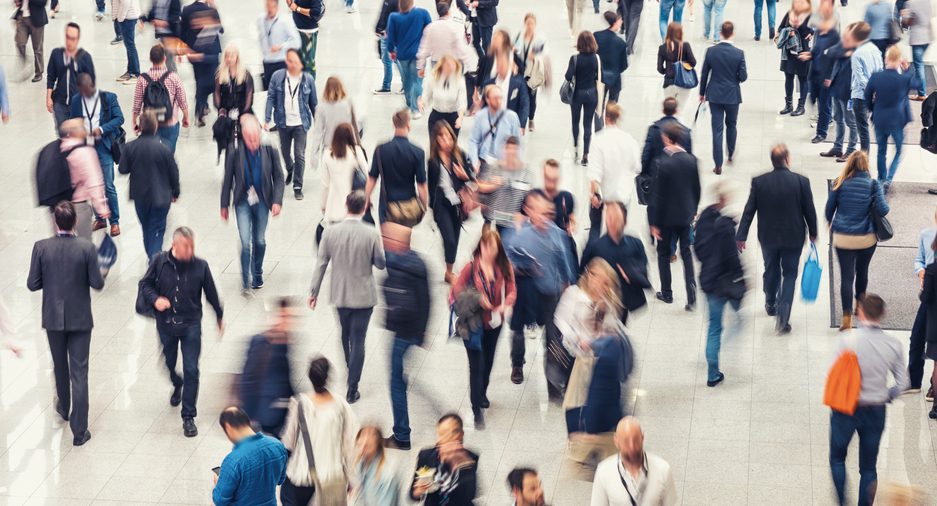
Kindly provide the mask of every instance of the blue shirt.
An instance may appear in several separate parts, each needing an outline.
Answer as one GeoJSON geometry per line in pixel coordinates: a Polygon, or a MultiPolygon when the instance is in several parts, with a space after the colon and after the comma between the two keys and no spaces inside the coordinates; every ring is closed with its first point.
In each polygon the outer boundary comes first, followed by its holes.
{"type": "Polygon", "coordinates": [[[869,24],[871,29],[869,40],[886,40],[890,38],[891,22],[893,18],[894,5],[881,0],[875,3],[869,3],[866,8],[863,20],[869,24]]]}
{"type": "Polygon", "coordinates": [[[10,105],[5,77],[4,67],[0,64],[0,113],[9,115],[10,111],[10,105]]]}
{"type": "Polygon", "coordinates": [[[215,506],[277,506],[276,487],[284,482],[287,457],[286,449],[279,440],[260,434],[255,434],[236,443],[232,451],[227,455],[222,463],[219,478],[212,492],[212,498],[215,506]]]}
{"type": "Polygon", "coordinates": [[[883,69],[884,67],[881,53],[877,46],[868,41],[866,41],[854,51],[850,60],[852,73],[851,84],[851,94],[850,98],[855,99],[864,100],[865,88],[872,74],[883,69]]]}
{"type": "Polygon", "coordinates": [[[245,191],[252,186],[257,196],[261,203],[263,202],[263,197],[261,152],[258,148],[255,152],[249,149],[245,149],[245,191]]]}
{"type": "Polygon", "coordinates": [[[558,295],[570,284],[576,281],[575,267],[572,263],[572,255],[568,254],[569,242],[567,233],[559,228],[552,221],[547,223],[546,231],[537,229],[528,222],[523,225],[522,229],[512,235],[509,241],[509,247],[537,260],[539,276],[532,276],[538,292],[545,295],[558,295]]]}
{"type": "MultiPolygon", "coordinates": [[[[477,167],[480,159],[493,158],[497,160],[502,159],[503,148],[507,139],[512,136],[521,138],[519,118],[516,113],[505,108],[495,113],[493,118],[489,107],[484,107],[476,115],[468,145],[467,154],[473,165],[477,167]]],[[[523,152],[520,148],[518,155],[523,160],[523,152]]]]}
{"type": "Polygon", "coordinates": [[[387,27],[387,47],[389,52],[395,52],[398,61],[415,60],[423,33],[424,28],[432,22],[429,12],[422,8],[415,7],[407,12],[394,12],[389,15],[387,27]]]}
{"type": "Polygon", "coordinates": [[[937,234],[937,228],[929,228],[921,231],[919,239],[919,246],[917,255],[914,262],[915,273],[919,273],[929,265],[934,262],[935,254],[931,247],[937,234]]]}

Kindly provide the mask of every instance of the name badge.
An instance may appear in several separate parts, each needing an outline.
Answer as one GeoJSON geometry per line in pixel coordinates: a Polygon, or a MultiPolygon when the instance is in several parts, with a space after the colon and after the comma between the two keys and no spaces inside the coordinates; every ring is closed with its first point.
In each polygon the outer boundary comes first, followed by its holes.
{"type": "Polygon", "coordinates": [[[252,186],[248,188],[247,195],[247,203],[252,206],[259,203],[259,198],[254,187],[252,186]]]}

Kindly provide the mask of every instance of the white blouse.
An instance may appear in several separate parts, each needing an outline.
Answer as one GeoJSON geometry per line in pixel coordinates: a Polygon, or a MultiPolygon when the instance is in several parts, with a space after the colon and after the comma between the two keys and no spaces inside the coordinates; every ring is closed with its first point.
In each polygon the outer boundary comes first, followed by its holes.
{"type": "Polygon", "coordinates": [[[322,210],[325,221],[329,223],[333,223],[343,220],[347,215],[345,201],[352,188],[354,172],[358,167],[367,175],[369,168],[365,153],[360,146],[355,146],[355,157],[346,152],[346,157],[338,160],[332,156],[331,148],[326,148],[322,161],[323,165],[321,173],[322,189],[322,210]]]}
{"type": "Polygon", "coordinates": [[[575,357],[590,354],[579,346],[580,339],[591,343],[596,337],[592,323],[594,319],[594,304],[588,295],[577,285],[571,285],[564,292],[557,306],[554,316],[554,322],[562,336],[563,344],[569,353],[575,357]]]}
{"type": "Polygon", "coordinates": [[[447,79],[443,78],[438,80],[434,78],[434,72],[427,72],[424,80],[422,97],[424,106],[441,113],[450,113],[457,112],[461,115],[465,112],[467,105],[467,98],[465,80],[462,75],[453,75],[447,79]]]}
{"type": "Polygon", "coordinates": [[[301,402],[308,429],[318,477],[323,481],[341,478],[350,481],[354,478],[355,437],[359,429],[357,418],[345,400],[333,395],[333,401],[325,404],[315,404],[307,394],[301,394],[290,399],[286,420],[280,439],[290,454],[285,474],[294,485],[306,487],[313,485],[309,475],[309,463],[299,419],[299,402],[301,402]]]}

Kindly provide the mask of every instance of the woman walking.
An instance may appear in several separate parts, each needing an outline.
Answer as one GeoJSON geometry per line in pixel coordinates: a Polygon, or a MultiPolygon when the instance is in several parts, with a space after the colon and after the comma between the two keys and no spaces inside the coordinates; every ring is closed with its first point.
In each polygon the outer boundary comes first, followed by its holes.
{"type": "Polygon", "coordinates": [[[476,430],[485,429],[484,410],[490,406],[487,393],[498,338],[500,334],[506,311],[514,305],[516,298],[515,280],[512,267],[501,241],[500,235],[493,228],[487,227],[482,230],[481,237],[470,262],[461,270],[457,282],[451,289],[450,302],[454,301],[465,289],[475,289],[479,295],[483,326],[480,339],[474,342],[470,339],[464,342],[469,364],[469,373],[470,395],[476,430]]]}
{"type": "Polygon", "coordinates": [[[347,215],[345,204],[346,198],[354,189],[354,182],[357,172],[362,184],[366,181],[369,167],[365,152],[358,142],[355,131],[349,123],[342,123],[336,128],[330,145],[325,151],[323,158],[323,169],[321,173],[322,189],[321,200],[322,222],[317,229],[316,235],[317,243],[321,238],[321,234],[325,226],[336,223],[344,219],[347,215]]]}
{"type": "Polygon", "coordinates": [[[244,114],[252,114],[254,87],[252,77],[240,57],[239,49],[235,43],[231,42],[226,45],[222,61],[217,70],[215,80],[214,103],[220,117],[226,116],[233,120],[244,114]]]}
{"type": "Polygon", "coordinates": [[[401,480],[394,467],[387,460],[385,454],[382,435],[380,429],[374,426],[368,425],[361,428],[356,437],[357,455],[355,461],[358,480],[354,490],[354,506],[370,506],[374,505],[389,506],[396,506],[400,504],[401,480]]]}
{"type": "Polygon", "coordinates": [[[428,120],[428,131],[432,132],[438,121],[445,121],[451,127],[457,139],[467,107],[467,92],[461,64],[452,56],[447,54],[442,57],[428,75],[428,82],[424,82],[423,93],[418,102],[419,111],[423,112],[427,107],[431,110],[428,120]]]}
{"type": "Polygon", "coordinates": [[[578,35],[577,46],[578,54],[571,56],[565,75],[565,80],[574,84],[573,94],[571,103],[572,129],[574,151],[578,154],[579,125],[581,117],[583,132],[583,147],[581,165],[587,165],[592,133],[592,128],[599,95],[597,86],[600,81],[600,62],[597,52],[597,44],[591,32],[585,30],[578,35]]]}
{"type": "Polygon", "coordinates": [[[327,79],[322,96],[323,100],[319,102],[315,110],[315,118],[313,125],[311,168],[317,168],[324,149],[331,145],[334,133],[338,126],[346,123],[351,125],[357,139],[359,129],[356,120],[352,103],[340,78],[336,76],[331,76],[327,79]]]}
{"type": "Polygon", "coordinates": [[[534,132],[534,119],[536,108],[537,90],[542,86],[547,85],[550,73],[550,68],[545,51],[545,41],[537,32],[537,19],[533,13],[527,13],[524,18],[524,30],[518,33],[514,41],[515,58],[521,61],[520,67],[523,71],[528,93],[529,108],[527,131],[534,132]]]}
{"type": "MultiPolygon", "coordinates": [[[[564,347],[577,362],[573,367],[573,376],[577,373],[579,358],[590,356],[591,342],[598,337],[597,333],[602,326],[595,324],[607,318],[618,319],[622,309],[622,305],[618,275],[606,260],[597,257],[590,260],[577,284],[569,287],[563,292],[554,315],[554,321],[562,337],[564,347]]],[[[574,388],[572,377],[567,390],[567,396],[574,388]]]]}
{"type": "Polygon", "coordinates": [[[683,29],[681,23],[669,23],[664,41],[658,48],[657,72],[664,76],[663,83],[665,97],[673,97],[677,99],[678,104],[681,109],[686,108],[690,89],[682,88],[675,85],[675,76],[676,66],[686,63],[695,68],[697,62],[689,42],[683,41],[683,29]]]}
{"type": "Polygon", "coordinates": [[[808,92],[807,83],[807,77],[810,66],[810,43],[813,36],[813,29],[808,25],[812,12],[809,0],[793,0],[791,8],[784,16],[779,27],[777,45],[781,52],[780,70],[785,74],[785,107],[778,113],[782,115],[800,116],[805,113],[805,105],[808,92]],[[794,83],[795,77],[798,83],[799,91],[798,105],[796,109],[792,108],[793,100],[794,83]]]}
{"type": "Polygon", "coordinates": [[[865,294],[868,283],[868,269],[877,244],[877,240],[870,215],[870,209],[874,209],[879,215],[884,216],[889,212],[889,206],[885,199],[881,185],[870,177],[868,156],[861,149],[849,156],[841,173],[834,183],[825,208],[825,216],[831,227],[833,238],[832,243],[836,253],[840,268],[840,292],[843,315],[840,331],[852,329],[853,302],[865,294]]]}
{"type": "Polygon", "coordinates": [[[458,146],[455,132],[447,121],[439,120],[432,128],[430,142],[430,157],[428,163],[428,179],[430,202],[434,218],[442,238],[446,265],[445,282],[451,284],[455,281],[453,266],[456,257],[462,224],[461,208],[462,204],[462,192],[468,182],[475,180],[475,175],[465,153],[458,146]]]}

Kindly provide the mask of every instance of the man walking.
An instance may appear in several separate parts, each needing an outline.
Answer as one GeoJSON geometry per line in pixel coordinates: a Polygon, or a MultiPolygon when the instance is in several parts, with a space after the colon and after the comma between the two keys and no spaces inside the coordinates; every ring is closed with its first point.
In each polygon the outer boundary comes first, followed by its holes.
{"type": "Polygon", "coordinates": [[[119,76],[116,80],[125,84],[129,84],[139,77],[140,71],[139,58],[135,42],[136,29],[141,13],[139,0],[112,0],[112,16],[114,21],[119,28],[121,38],[125,47],[127,63],[125,73],[119,76]]]}
{"type": "Polygon", "coordinates": [[[82,119],[74,118],[64,121],[60,127],[60,147],[69,169],[72,187],[71,201],[75,206],[77,221],[75,228],[77,236],[90,240],[92,236],[92,214],[102,219],[109,219],[110,213],[105,194],[105,187],[101,167],[93,147],[87,145],[87,133],[82,119]]]}
{"type": "Polygon", "coordinates": [[[351,404],[361,398],[358,388],[365,355],[365,340],[368,324],[377,299],[373,267],[383,270],[385,266],[385,256],[379,235],[373,226],[361,222],[367,203],[364,193],[358,190],[350,193],[346,199],[347,218],[343,221],[326,228],[319,245],[317,262],[312,279],[309,306],[314,310],[317,304],[320,288],[329,264],[333,264],[330,288],[332,302],[337,309],[341,331],[342,346],[348,372],[346,400],[351,404]]]}
{"type": "Polygon", "coordinates": [[[303,189],[305,166],[305,151],[308,131],[312,128],[317,102],[314,77],[303,69],[299,51],[289,48],[286,53],[286,68],[277,70],[270,80],[265,110],[265,129],[270,130],[272,118],[278,134],[280,143],[280,152],[283,157],[287,175],[284,184],[292,184],[296,200],[303,200],[303,189]]]}
{"type": "Polygon", "coordinates": [[[855,412],[851,415],[832,410],[830,417],[830,469],[839,504],[845,504],[846,460],[848,448],[855,432],[859,435],[859,481],[858,504],[869,505],[873,504],[877,479],[876,466],[879,448],[886,421],[886,406],[908,386],[904,355],[900,341],[882,331],[880,323],[885,314],[885,302],[877,295],[868,292],[857,304],[858,316],[861,326],[841,341],[837,355],[850,350],[856,354],[861,375],[861,387],[855,412]],[[894,380],[894,386],[888,388],[887,379],[890,374],[894,380]]]}
{"type": "Polygon", "coordinates": [[[167,69],[167,57],[165,49],[162,45],[158,44],[151,48],[149,56],[152,66],[149,70],[138,78],[135,85],[132,112],[133,116],[132,123],[135,129],[139,130],[140,126],[138,120],[144,109],[153,111],[158,122],[157,135],[174,155],[180,129],[177,111],[182,111],[181,126],[188,128],[189,124],[189,114],[185,91],[182,81],[176,72],[167,69]],[[153,103],[154,98],[160,103],[153,103]]]}
{"type": "Polygon", "coordinates": [[[765,310],[768,315],[777,317],[776,329],[779,334],[788,334],[791,330],[789,322],[800,258],[806,233],[812,243],[816,240],[818,232],[816,212],[809,180],[804,176],[790,171],[791,157],[785,144],[776,144],[771,151],[772,171],[752,179],[750,194],[740,221],[736,238],[739,250],[744,250],[751,223],[757,212],[758,218],[758,239],[761,247],[765,269],[764,276],[765,310]]]}
{"type": "Polygon", "coordinates": [[[614,101],[608,104],[605,110],[605,128],[596,134],[592,147],[592,160],[587,172],[590,181],[591,203],[589,213],[590,221],[589,242],[596,240],[601,235],[602,223],[602,211],[605,201],[615,201],[627,206],[635,192],[634,187],[634,178],[641,170],[637,144],[634,138],[617,125],[621,116],[621,107],[614,101]]]}
{"type": "MultiPolygon", "coordinates": [[[[505,144],[508,138],[513,137],[520,139],[521,135],[520,121],[516,113],[504,107],[504,98],[501,89],[495,85],[489,85],[484,88],[483,94],[485,106],[476,115],[466,152],[472,164],[476,174],[481,174],[481,163],[493,164],[498,160],[504,159],[503,153],[505,144]]],[[[523,153],[519,152],[519,156],[523,157],[523,153]]]]}
{"type": "Polygon", "coordinates": [[[739,107],[742,101],[740,86],[748,77],[744,53],[741,49],[737,48],[731,40],[734,34],[734,24],[726,20],[721,27],[722,40],[707,49],[700,78],[700,102],[708,101],[710,105],[713,144],[714,174],[721,175],[723,166],[723,131],[725,130],[726,143],[729,164],[732,163],[736,145],[739,107]]]}
{"type": "Polygon", "coordinates": [[[144,247],[148,260],[152,260],[162,249],[163,239],[170,205],[178,199],[180,193],[179,172],[174,156],[168,147],[160,141],[156,134],[158,125],[155,115],[151,112],[145,112],[140,119],[141,135],[123,148],[119,170],[120,174],[129,174],[129,198],[134,201],[135,210],[141,225],[144,247]]]}
{"type": "Polygon", "coordinates": [[[234,445],[232,451],[225,457],[215,478],[212,493],[212,500],[215,506],[257,505],[276,505],[276,488],[285,482],[288,455],[284,446],[278,439],[253,431],[250,417],[239,407],[230,407],[221,412],[219,422],[227,437],[234,445]]]}
{"type": "Polygon", "coordinates": [[[600,113],[609,102],[618,102],[622,86],[621,75],[628,67],[628,55],[632,52],[630,46],[617,33],[622,24],[622,18],[614,11],[605,11],[604,18],[608,25],[607,29],[594,32],[594,37],[597,44],[597,52],[600,58],[602,75],[599,77],[605,86],[604,93],[600,103],[600,113]]]}
{"type": "Polygon", "coordinates": [[[692,138],[690,129],[683,125],[677,117],[678,111],[678,103],[675,97],[666,97],[663,102],[663,116],[649,126],[644,143],[641,156],[641,164],[640,173],[648,179],[643,188],[636,188],[644,197],[647,207],[648,221],[653,211],[653,200],[652,196],[655,189],[655,180],[657,172],[657,165],[664,155],[664,144],[662,132],[667,125],[674,124],[682,131],[681,146],[686,152],[692,153],[692,138]]]}
{"type": "Polygon", "coordinates": [[[275,148],[261,143],[260,125],[252,113],[240,116],[241,142],[230,147],[226,158],[221,193],[221,218],[227,222],[229,213],[228,209],[233,197],[241,247],[240,255],[242,284],[242,295],[250,295],[250,289],[257,290],[263,288],[263,260],[266,246],[265,233],[269,215],[278,216],[281,210],[284,188],[283,172],[275,148]]]}
{"type": "Polygon", "coordinates": [[[386,28],[390,14],[398,11],[398,0],[383,0],[378,20],[375,26],[375,33],[378,38],[379,49],[383,70],[382,85],[378,88],[373,90],[373,94],[378,95],[383,95],[390,94],[393,74],[393,64],[388,49],[386,28]]]}
{"type": "Polygon", "coordinates": [[[659,456],[645,451],[643,429],[634,417],[625,417],[618,424],[613,440],[620,453],[605,459],[597,466],[593,482],[591,506],[614,506],[630,504],[672,506],[677,503],[677,493],[670,464],[659,456]]]}
{"type": "MultiPolygon", "coordinates": [[[[52,50],[48,63],[46,77],[46,107],[49,113],[53,114],[56,129],[68,118],[73,117],[72,112],[73,98],[78,91],[78,76],[83,73],[89,74],[93,82],[95,78],[95,70],[91,54],[79,47],[80,35],[80,28],[77,23],[71,22],[66,25],[65,32],[65,45],[52,50]]],[[[93,132],[89,127],[88,131],[93,132]]]]}
{"type": "MultiPolygon", "coordinates": [[[[124,118],[116,94],[96,89],[93,75],[82,73],[76,77],[78,93],[72,98],[69,113],[69,118],[81,118],[84,123],[85,131],[89,134],[98,158],[104,180],[105,195],[110,213],[110,236],[120,236],[118,198],[114,181],[114,169],[113,148],[124,122],[124,118]]],[[[92,230],[104,229],[108,222],[99,217],[92,226],[92,230]]]]}
{"type": "Polygon", "coordinates": [[[195,94],[195,111],[198,127],[205,127],[205,117],[210,109],[208,99],[214,92],[215,84],[215,75],[218,67],[221,50],[220,35],[223,31],[219,13],[208,0],[197,0],[183,9],[181,15],[181,38],[188,47],[183,53],[192,65],[196,83],[195,94]]]}
{"type": "Polygon", "coordinates": [[[43,66],[44,59],[43,54],[44,28],[48,21],[46,10],[47,0],[14,0],[15,10],[13,15],[15,30],[14,42],[16,46],[20,60],[25,64],[26,52],[25,54],[27,40],[31,41],[34,60],[34,77],[30,80],[34,83],[42,80],[43,66]]]}
{"type": "Polygon", "coordinates": [[[870,142],[869,121],[870,105],[866,99],[865,89],[872,75],[884,68],[882,53],[876,45],[870,40],[871,28],[869,24],[863,21],[851,24],[847,31],[847,36],[850,40],[850,46],[855,48],[850,58],[851,74],[850,96],[860,144],[860,149],[868,153],[870,149],[870,142]]]}
{"type": "MultiPolygon", "coordinates": [[[[926,303],[921,302],[911,329],[910,338],[908,366],[909,386],[907,393],[915,393],[921,391],[925,362],[926,328],[926,303]]],[[[919,235],[919,247],[914,262],[915,273],[923,287],[925,268],[934,261],[934,251],[931,246],[937,236],[937,228],[929,227],[922,230],[919,235]]],[[[933,401],[933,388],[929,387],[925,396],[926,401],[933,401]]],[[[935,222],[937,222],[937,213],[935,213],[935,222]]]]}
{"type": "Polygon", "coordinates": [[[656,295],[657,299],[669,304],[673,302],[670,265],[671,245],[675,238],[679,243],[680,254],[683,263],[687,297],[686,311],[691,311],[695,308],[696,298],[696,286],[693,259],[689,242],[690,227],[697,212],[701,195],[701,189],[697,158],[682,148],[683,138],[683,131],[678,123],[665,126],[662,132],[665,156],[658,166],[653,197],[653,204],[649,206],[650,232],[657,242],[658,264],[661,289],[656,295]]]}
{"type": "Polygon", "coordinates": [[[312,77],[316,78],[316,62],[315,62],[320,24],[321,20],[325,13],[325,0],[287,0],[287,6],[292,12],[293,21],[299,32],[300,38],[299,56],[302,63],[303,70],[310,73],[312,77]]]}
{"type": "Polygon", "coordinates": [[[415,120],[421,117],[417,101],[422,94],[422,78],[418,75],[417,62],[417,54],[423,35],[423,31],[432,21],[428,12],[424,8],[414,7],[414,0],[399,0],[399,11],[390,14],[387,25],[387,45],[391,59],[397,62],[401,74],[406,104],[415,120]]]}
{"type": "Polygon", "coordinates": [[[156,326],[173,389],[169,404],[174,407],[182,404],[183,433],[187,437],[195,437],[198,433],[194,420],[197,414],[196,405],[199,387],[199,370],[198,365],[201,347],[202,294],[213,308],[220,335],[223,331],[223,310],[208,263],[204,260],[194,256],[194,234],[190,228],[182,226],[174,231],[171,250],[156,255],[152,260],[144,276],[139,283],[139,289],[147,307],[155,308],[156,326]],[[177,374],[175,367],[181,346],[183,369],[182,378],[177,374]]]}
{"type": "MultiPolygon", "coordinates": [[[[403,109],[394,114],[392,119],[394,127],[394,139],[377,146],[374,151],[365,191],[367,202],[371,202],[371,195],[380,177],[380,185],[379,222],[394,221],[398,219],[389,215],[388,210],[391,206],[405,206],[412,211],[414,203],[426,210],[429,202],[426,168],[423,149],[410,142],[408,138],[410,131],[410,114],[408,109],[403,109]]],[[[411,227],[416,224],[406,224],[411,227]]]]}
{"type": "Polygon", "coordinates": [[[618,0],[618,10],[622,23],[618,28],[618,33],[626,35],[628,54],[634,54],[635,41],[638,33],[639,23],[644,4],[643,0],[618,0]]]}
{"type": "Polygon", "coordinates": [[[105,284],[99,268],[96,250],[91,242],[78,239],[74,232],[77,216],[72,202],[64,201],[56,205],[54,212],[56,236],[36,242],[33,248],[27,282],[28,290],[43,292],[42,325],[47,333],[52,357],[57,399],[53,408],[65,421],[69,421],[75,446],[82,446],[92,435],[88,430],[88,364],[93,323],[90,289],[101,290],[105,284]]]}
{"type": "Polygon", "coordinates": [[[420,78],[424,77],[426,70],[431,71],[442,57],[448,54],[453,56],[461,63],[463,72],[470,68],[475,56],[465,37],[465,29],[463,24],[452,19],[451,3],[445,0],[440,0],[436,5],[438,19],[432,22],[424,28],[416,56],[416,65],[420,78]]]}
{"type": "Polygon", "coordinates": [[[407,384],[404,374],[404,362],[410,346],[423,346],[430,309],[429,281],[425,264],[418,254],[410,249],[411,228],[394,223],[386,223],[381,226],[386,255],[387,276],[382,287],[386,304],[385,329],[394,333],[391,360],[390,390],[394,423],[393,434],[384,440],[385,447],[406,450],[410,449],[410,429],[407,400],[407,384]]]}
{"type": "Polygon", "coordinates": [[[823,85],[829,88],[832,101],[833,120],[836,126],[836,131],[833,146],[827,151],[819,153],[821,157],[835,158],[837,162],[842,163],[855,151],[858,133],[854,112],[850,104],[852,78],[851,57],[853,51],[852,40],[848,33],[852,25],[843,32],[840,42],[827,49],[821,58],[820,68],[826,68],[823,85]],[[845,152],[843,147],[847,126],[849,133],[848,143],[845,152]],[[824,66],[827,59],[832,62],[824,66]]]}
{"type": "Polygon", "coordinates": [[[276,71],[286,68],[286,53],[288,49],[298,49],[300,45],[299,33],[290,17],[280,17],[278,13],[278,0],[265,0],[265,14],[259,18],[257,24],[260,41],[263,65],[262,82],[262,90],[268,90],[271,78],[276,71]]]}

